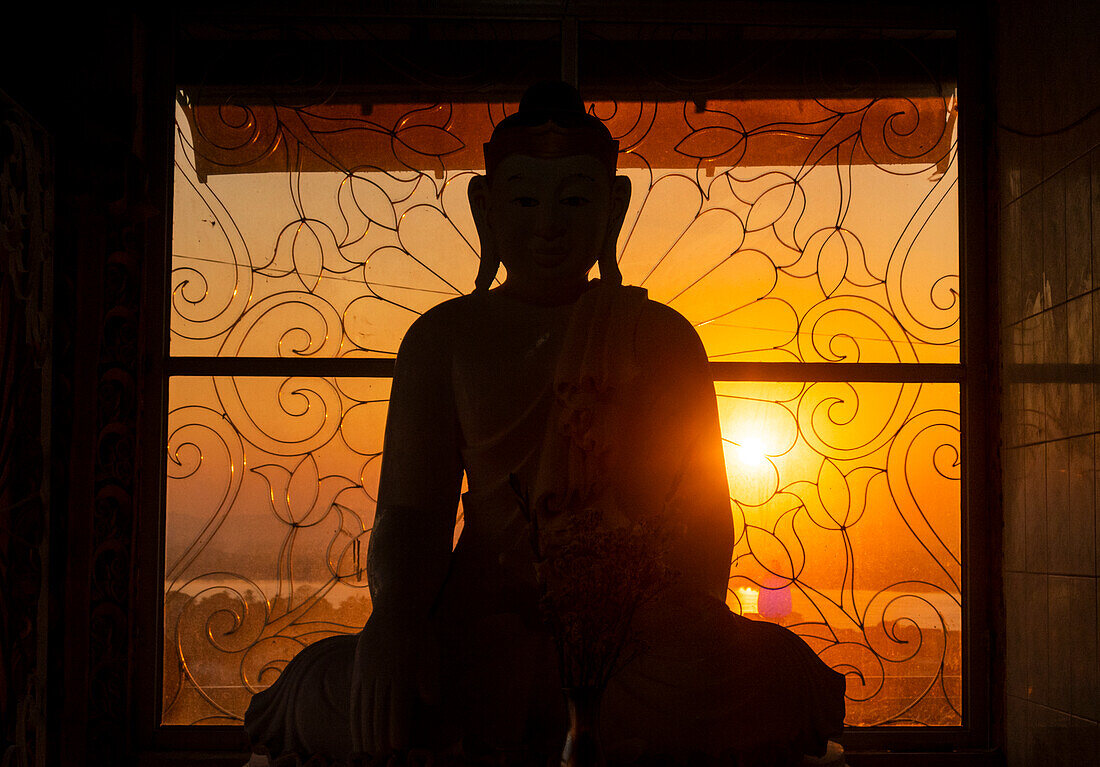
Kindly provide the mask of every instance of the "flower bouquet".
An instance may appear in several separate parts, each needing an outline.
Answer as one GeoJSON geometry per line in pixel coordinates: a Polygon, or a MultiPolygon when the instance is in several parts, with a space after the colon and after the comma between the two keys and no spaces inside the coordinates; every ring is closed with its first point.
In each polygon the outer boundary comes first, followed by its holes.
{"type": "Polygon", "coordinates": [[[540,614],[554,636],[561,682],[569,706],[570,727],[562,757],[562,766],[601,764],[596,734],[600,701],[609,681],[642,649],[642,641],[632,625],[637,610],[670,584],[677,575],[664,563],[668,537],[665,514],[630,522],[612,519],[594,504],[577,504],[576,508],[534,509],[514,477],[510,479],[529,529],[540,599],[540,614]]]}

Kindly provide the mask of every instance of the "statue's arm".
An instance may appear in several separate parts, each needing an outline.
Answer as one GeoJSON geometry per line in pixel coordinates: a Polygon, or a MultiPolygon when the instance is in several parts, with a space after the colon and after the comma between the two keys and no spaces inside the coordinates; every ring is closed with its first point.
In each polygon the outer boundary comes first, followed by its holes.
{"type": "Polygon", "coordinates": [[[660,478],[661,485],[648,491],[660,501],[665,488],[672,489],[673,513],[682,533],[670,552],[674,564],[689,582],[716,598],[725,599],[734,542],[734,530],[715,391],[704,347],[695,329],[680,314],[662,304],[650,303],[640,318],[635,351],[647,377],[652,419],[645,419],[644,427],[652,433],[638,435],[634,444],[654,445],[653,452],[642,458],[651,464],[644,468],[645,476],[660,478]]]}
{"type": "Polygon", "coordinates": [[[446,574],[451,552],[462,473],[458,427],[451,384],[449,329],[437,313],[430,312],[416,322],[406,334],[398,354],[387,417],[376,513],[368,553],[368,577],[374,610],[396,615],[426,616],[446,574]]]}
{"type": "Polygon", "coordinates": [[[450,384],[450,351],[448,327],[429,311],[410,328],[399,350],[387,419],[377,508],[368,551],[368,576],[373,605],[371,617],[358,638],[352,676],[349,717],[353,750],[377,755],[408,747],[418,701],[435,702],[439,694],[440,648],[429,619],[430,608],[444,580],[450,557],[462,471],[459,449],[459,431],[450,384]]]}

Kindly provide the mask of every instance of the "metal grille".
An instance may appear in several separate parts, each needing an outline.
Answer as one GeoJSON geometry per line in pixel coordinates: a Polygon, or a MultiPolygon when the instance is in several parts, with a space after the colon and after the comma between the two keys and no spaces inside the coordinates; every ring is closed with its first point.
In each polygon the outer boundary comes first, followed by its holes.
{"type": "MultiPolygon", "coordinates": [[[[699,330],[715,370],[737,537],[728,598],[731,609],[788,625],[848,679],[848,724],[957,725],[961,721],[960,454],[959,238],[953,101],[926,97],[679,102],[595,102],[590,107],[622,142],[621,167],[635,187],[618,253],[624,280],[682,312],[699,330]]],[[[362,565],[372,520],[391,361],[404,331],[421,312],[472,287],[478,247],[464,192],[492,125],[515,105],[485,102],[357,105],[201,104],[181,94],[178,112],[172,281],[163,705],[163,724],[239,722],[251,693],[268,684],[297,650],[327,635],[358,630],[371,610],[362,565]]]]}

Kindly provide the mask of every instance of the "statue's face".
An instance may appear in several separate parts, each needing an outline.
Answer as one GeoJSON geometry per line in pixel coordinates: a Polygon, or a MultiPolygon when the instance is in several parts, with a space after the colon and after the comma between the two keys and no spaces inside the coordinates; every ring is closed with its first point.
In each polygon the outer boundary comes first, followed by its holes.
{"type": "Polygon", "coordinates": [[[600,161],[588,155],[547,158],[513,155],[504,159],[496,169],[484,196],[484,224],[507,271],[507,282],[517,287],[543,292],[583,282],[610,237],[617,236],[617,224],[611,232],[613,220],[620,222],[627,203],[616,190],[617,184],[600,161]]]}

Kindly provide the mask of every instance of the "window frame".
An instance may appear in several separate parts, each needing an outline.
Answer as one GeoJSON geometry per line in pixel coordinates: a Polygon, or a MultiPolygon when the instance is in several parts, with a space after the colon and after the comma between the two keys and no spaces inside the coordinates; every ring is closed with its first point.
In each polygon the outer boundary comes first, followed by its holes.
{"type": "MultiPolygon", "coordinates": [[[[995,723],[1001,720],[1001,681],[990,674],[1003,666],[994,639],[1000,634],[995,599],[999,597],[1000,499],[996,487],[997,401],[996,333],[991,313],[997,306],[987,251],[987,164],[983,107],[989,92],[980,58],[988,37],[980,28],[980,17],[935,9],[889,9],[859,25],[908,29],[933,28],[953,31],[959,55],[958,87],[965,103],[958,120],[961,347],[958,365],[906,364],[906,377],[897,376],[900,365],[805,363],[711,363],[715,380],[820,381],[948,381],[960,384],[961,448],[964,462],[962,487],[963,633],[963,726],[942,728],[849,728],[842,739],[853,764],[896,763],[909,753],[958,751],[961,757],[982,762],[1001,738],[995,723]]],[[[235,765],[247,747],[242,728],[223,726],[175,726],[159,724],[161,673],[160,634],[163,624],[164,452],[169,377],[188,374],[288,375],[306,371],[315,376],[392,377],[393,360],[321,360],[174,358],[169,355],[168,305],[171,255],[172,197],[174,57],[188,55],[188,44],[177,39],[158,55],[163,65],[151,72],[160,82],[161,102],[149,105],[156,124],[166,126],[154,151],[161,163],[153,178],[162,183],[167,230],[148,242],[143,313],[162,333],[150,333],[144,355],[143,407],[139,427],[142,444],[158,448],[144,451],[140,489],[143,520],[135,537],[132,700],[134,741],[139,754],[169,758],[201,750],[235,765]]],[[[577,73],[578,26],[588,20],[619,21],[634,17],[627,3],[613,2],[597,16],[580,13],[552,19],[560,22],[564,76],[577,73]]],[[[853,25],[843,7],[821,6],[804,18],[783,18],[774,11],[747,9],[744,23],[853,25]]],[[[719,7],[678,14],[677,20],[724,21],[719,7]]],[[[493,16],[520,22],[546,21],[544,16],[526,16],[510,8],[493,16]]],[[[358,18],[359,23],[390,23],[391,17],[358,18]]],[[[411,21],[446,19],[438,14],[418,14],[411,21]]],[[[235,46],[232,39],[215,44],[224,51],[235,46]]],[[[190,21],[203,23],[209,17],[200,13],[190,21]]]]}

